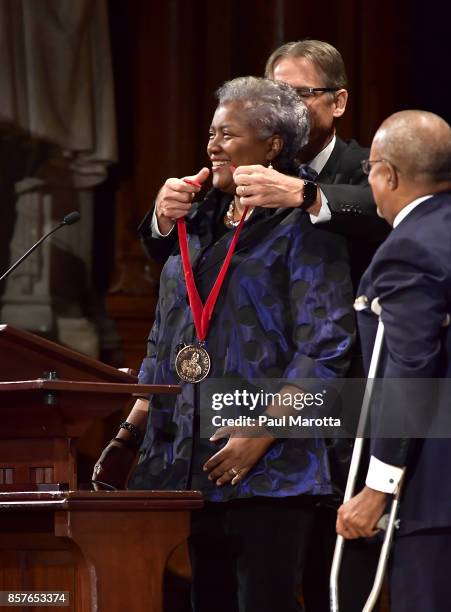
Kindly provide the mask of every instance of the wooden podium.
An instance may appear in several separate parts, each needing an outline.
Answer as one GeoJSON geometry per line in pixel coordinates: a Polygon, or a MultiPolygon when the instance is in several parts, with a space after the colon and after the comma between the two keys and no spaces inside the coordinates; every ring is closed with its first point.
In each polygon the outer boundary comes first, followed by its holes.
{"type": "Polygon", "coordinates": [[[137,394],[160,393],[179,393],[179,386],[138,385],[134,377],[40,337],[1,324],[0,333],[0,591],[66,591],[70,593],[70,610],[88,612],[124,610],[159,612],[163,610],[163,577],[165,565],[172,551],[188,537],[190,511],[203,506],[200,493],[189,491],[182,492],[122,491],[95,492],[77,490],[77,442],[93,422],[104,418],[121,408],[137,394]]]}

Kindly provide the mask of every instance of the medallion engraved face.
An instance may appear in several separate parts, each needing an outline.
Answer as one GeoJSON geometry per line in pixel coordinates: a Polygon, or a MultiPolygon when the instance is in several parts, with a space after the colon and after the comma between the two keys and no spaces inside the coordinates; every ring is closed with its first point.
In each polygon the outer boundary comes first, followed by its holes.
{"type": "Polygon", "coordinates": [[[198,345],[190,345],[181,349],[178,353],[175,360],[175,369],[180,379],[186,382],[193,383],[197,383],[203,380],[208,374],[210,370],[210,358],[206,350],[202,347],[198,345]]]}

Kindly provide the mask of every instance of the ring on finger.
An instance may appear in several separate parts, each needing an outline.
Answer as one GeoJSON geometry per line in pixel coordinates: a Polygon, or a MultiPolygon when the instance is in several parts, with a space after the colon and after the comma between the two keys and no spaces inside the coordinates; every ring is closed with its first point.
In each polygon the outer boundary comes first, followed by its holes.
{"type": "Polygon", "coordinates": [[[243,184],[242,189],[242,196],[245,196],[245,187],[243,184]]]}
{"type": "Polygon", "coordinates": [[[229,474],[232,476],[237,476],[239,475],[241,470],[237,469],[233,467],[229,469],[229,474]]]}

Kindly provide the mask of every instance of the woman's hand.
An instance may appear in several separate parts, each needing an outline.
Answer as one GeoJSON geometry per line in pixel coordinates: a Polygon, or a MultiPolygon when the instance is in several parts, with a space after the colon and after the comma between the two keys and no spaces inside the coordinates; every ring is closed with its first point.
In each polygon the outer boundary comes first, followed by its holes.
{"type": "Polygon", "coordinates": [[[201,188],[193,183],[203,184],[210,174],[209,169],[204,166],[196,175],[185,177],[190,182],[177,178],[171,178],[167,179],[157,196],[155,204],[156,215],[160,232],[164,235],[168,233],[172,228],[177,219],[185,217],[190,210],[195,194],[199,192],[201,188]]]}
{"type": "Polygon", "coordinates": [[[137,452],[113,439],[105,448],[94,467],[92,478],[93,481],[98,481],[99,485],[94,484],[95,490],[101,489],[101,482],[118,489],[124,489],[131,469],[135,460],[137,452]]]}
{"type": "Polygon", "coordinates": [[[245,428],[229,427],[224,427],[217,430],[214,435],[209,439],[212,441],[218,441],[223,438],[229,437],[227,444],[207,461],[203,467],[204,471],[210,472],[208,478],[216,482],[219,487],[229,482],[233,485],[237,484],[252,468],[265,453],[274,441],[274,438],[268,433],[263,430],[259,430],[259,435],[253,427],[254,437],[242,437],[247,434],[245,428]]]}

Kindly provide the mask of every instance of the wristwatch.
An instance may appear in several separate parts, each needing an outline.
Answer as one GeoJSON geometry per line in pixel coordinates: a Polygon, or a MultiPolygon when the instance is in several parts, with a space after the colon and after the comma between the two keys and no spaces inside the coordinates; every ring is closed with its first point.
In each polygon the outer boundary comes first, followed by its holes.
{"type": "Polygon", "coordinates": [[[304,211],[308,209],[315,201],[317,197],[317,184],[313,182],[308,180],[304,180],[303,200],[300,205],[299,208],[304,211]]]}

